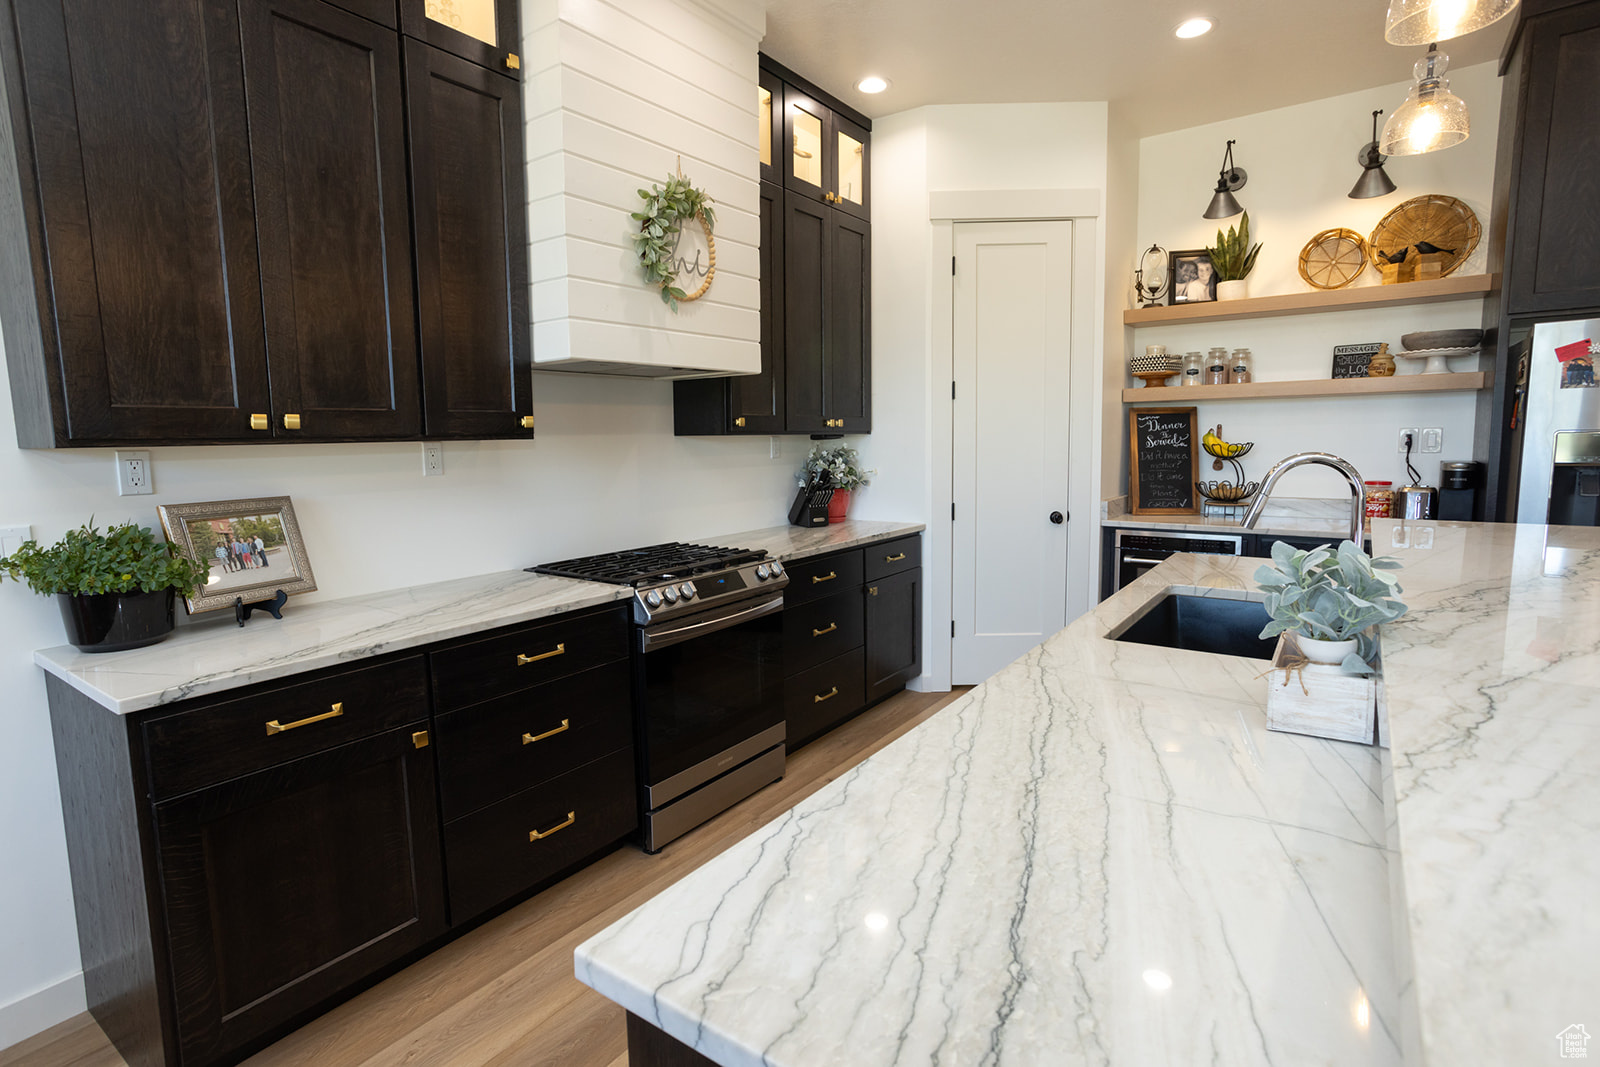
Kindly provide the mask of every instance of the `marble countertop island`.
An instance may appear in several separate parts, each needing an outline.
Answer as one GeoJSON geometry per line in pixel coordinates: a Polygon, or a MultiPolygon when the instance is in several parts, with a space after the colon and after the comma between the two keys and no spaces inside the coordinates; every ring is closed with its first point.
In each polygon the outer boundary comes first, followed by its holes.
{"type": "Polygon", "coordinates": [[[1389,750],[1266,731],[1264,662],[1107,640],[1171,587],[1245,597],[1259,560],[1183,555],[1166,562],[896,742],[579,947],[579,978],[717,1064],[786,1067],[907,1064],[1434,1064],[1543,1062],[1564,1027],[1593,1020],[1600,1005],[1600,916],[1592,906],[1600,874],[1600,778],[1586,758],[1600,738],[1600,530],[1396,522],[1379,547],[1400,559],[1410,614],[1384,632],[1389,750]]]}

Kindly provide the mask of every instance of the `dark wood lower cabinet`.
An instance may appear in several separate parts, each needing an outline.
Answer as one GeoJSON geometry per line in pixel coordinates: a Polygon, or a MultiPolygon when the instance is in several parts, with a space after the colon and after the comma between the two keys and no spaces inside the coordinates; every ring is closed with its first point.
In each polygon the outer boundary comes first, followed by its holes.
{"type": "Polygon", "coordinates": [[[920,672],[921,622],[920,602],[921,570],[916,568],[872,581],[865,587],[865,701],[873,703],[901,689],[920,672]]]}

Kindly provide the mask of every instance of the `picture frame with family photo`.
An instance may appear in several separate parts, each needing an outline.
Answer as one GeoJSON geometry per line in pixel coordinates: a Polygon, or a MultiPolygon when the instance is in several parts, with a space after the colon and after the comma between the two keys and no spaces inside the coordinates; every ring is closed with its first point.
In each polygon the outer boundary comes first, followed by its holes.
{"type": "Polygon", "coordinates": [[[1218,276],[1209,251],[1204,249],[1171,252],[1169,263],[1169,275],[1171,280],[1168,295],[1168,305],[1175,305],[1217,300],[1218,276]]]}
{"type": "Polygon", "coordinates": [[[185,600],[190,615],[235,607],[236,600],[248,604],[273,599],[279,590],[290,595],[314,591],[317,587],[289,496],[281,496],[157,506],[165,537],[182,553],[209,566],[207,582],[185,600]]]}

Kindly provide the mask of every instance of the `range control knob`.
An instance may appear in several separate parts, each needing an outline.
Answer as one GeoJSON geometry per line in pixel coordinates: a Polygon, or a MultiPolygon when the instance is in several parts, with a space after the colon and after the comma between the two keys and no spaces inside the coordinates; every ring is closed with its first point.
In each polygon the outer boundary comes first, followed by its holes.
{"type": "Polygon", "coordinates": [[[668,585],[662,589],[662,596],[668,605],[674,604],[679,600],[679,595],[676,587],[672,585],[668,585]]]}
{"type": "Polygon", "coordinates": [[[653,609],[660,607],[662,600],[660,593],[655,590],[651,590],[644,595],[644,600],[648,607],[653,609]]]}
{"type": "Polygon", "coordinates": [[[783,568],[780,562],[775,560],[770,563],[770,575],[775,578],[780,577],[785,573],[783,568]]]}
{"type": "Polygon", "coordinates": [[[767,564],[763,563],[757,566],[755,570],[756,577],[760,580],[767,580],[771,575],[771,571],[767,564]]]}
{"type": "Polygon", "coordinates": [[[686,601],[694,598],[697,594],[697,590],[693,582],[684,582],[681,587],[681,596],[686,601]]]}

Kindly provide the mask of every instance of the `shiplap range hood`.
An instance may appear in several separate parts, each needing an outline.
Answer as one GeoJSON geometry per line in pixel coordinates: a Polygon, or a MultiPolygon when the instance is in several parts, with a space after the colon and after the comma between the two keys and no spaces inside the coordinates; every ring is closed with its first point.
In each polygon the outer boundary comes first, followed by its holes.
{"type": "Polygon", "coordinates": [[[673,379],[756,373],[759,369],[759,174],[756,107],[757,51],[765,26],[764,7],[756,0],[522,0],[534,369],[673,379]],[[639,188],[660,183],[679,166],[692,183],[712,196],[716,210],[714,283],[704,297],[673,312],[645,282],[631,241],[639,188]]]}

